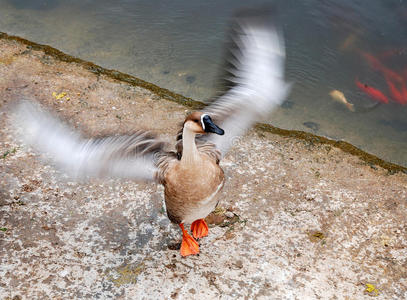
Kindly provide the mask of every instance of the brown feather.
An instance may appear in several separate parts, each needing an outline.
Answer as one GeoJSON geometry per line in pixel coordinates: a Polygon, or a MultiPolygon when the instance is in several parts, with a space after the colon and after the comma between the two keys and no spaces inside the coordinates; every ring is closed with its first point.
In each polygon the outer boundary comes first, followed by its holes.
{"type": "Polygon", "coordinates": [[[167,214],[171,221],[178,224],[182,222],[191,222],[197,219],[206,217],[216,206],[218,201],[216,195],[223,185],[224,179],[224,172],[212,158],[201,152],[202,161],[196,165],[186,167],[182,165],[180,161],[176,160],[167,161],[166,170],[164,177],[163,183],[165,190],[165,198],[167,209],[167,214]]]}

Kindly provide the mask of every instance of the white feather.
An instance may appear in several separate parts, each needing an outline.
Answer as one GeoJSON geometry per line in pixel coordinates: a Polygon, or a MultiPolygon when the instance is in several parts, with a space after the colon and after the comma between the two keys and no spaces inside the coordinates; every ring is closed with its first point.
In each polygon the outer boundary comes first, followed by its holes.
{"type": "Polygon", "coordinates": [[[257,23],[243,22],[239,23],[241,29],[234,40],[239,49],[233,52],[232,62],[236,69],[228,70],[235,76],[230,80],[237,84],[204,111],[214,119],[222,120],[218,125],[225,131],[225,136],[211,135],[208,139],[216,144],[223,156],[240,136],[255,123],[268,116],[275,107],[281,104],[289,93],[291,85],[285,82],[284,77],[285,50],[282,36],[275,28],[257,23]]]}
{"type": "MultiPolygon", "coordinates": [[[[152,155],[140,156],[120,155],[119,151],[126,152],[123,145],[126,141],[126,137],[112,137],[104,139],[85,139],[79,134],[44,110],[40,106],[29,101],[21,101],[15,108],[12,115],[14,125],[17,133],[24,143],[31,146],[36,150],[47,154],[57,166],[61,168],[75,178],[82,178],[87,176],[96,177],[114,176],[118,177],[153,180],[156,169],[154,164],[152,155]]],[[[141,137],[138,142],[142,141],[141,137]]]]}

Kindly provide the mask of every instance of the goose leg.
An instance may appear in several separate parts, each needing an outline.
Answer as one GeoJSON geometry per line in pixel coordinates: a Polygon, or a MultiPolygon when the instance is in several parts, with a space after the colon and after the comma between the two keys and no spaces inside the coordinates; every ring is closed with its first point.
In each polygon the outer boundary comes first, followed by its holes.
{"type": "Polygon", "coordinates": [[[179,224],[179,225],[183,233],[181,247],[180,251],[182,256],[194,255],[199,253],[199,246],[196,240],[190,235],[188,233],[184,228],[184,227],[183,223],[179,224]]]}
{"type": "Polygon", "coordinates": [[[198,219],[191,224],[191,230],[195,239],[204,237],[208,235],[208,226],[205,221],[204,219],[198,219]]]}

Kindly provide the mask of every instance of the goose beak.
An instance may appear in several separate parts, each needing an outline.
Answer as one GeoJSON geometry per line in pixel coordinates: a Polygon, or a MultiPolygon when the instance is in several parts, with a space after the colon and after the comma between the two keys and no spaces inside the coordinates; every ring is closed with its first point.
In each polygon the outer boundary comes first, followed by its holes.
{"type": "Polygon", "coordinates": [[[205,132],[215,133],[219,135],[224,135],[224,130],[219,127],[215,124],[214,124],[212,120],[208,115],[204,115],[202,119],[203,127],[205,132]]]}

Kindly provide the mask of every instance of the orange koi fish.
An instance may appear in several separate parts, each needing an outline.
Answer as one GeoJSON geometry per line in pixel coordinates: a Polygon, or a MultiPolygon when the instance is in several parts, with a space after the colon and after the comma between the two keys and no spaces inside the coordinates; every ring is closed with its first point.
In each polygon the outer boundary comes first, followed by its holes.
{"type": "Polygon", "coordinates": [[[362,51],[360,51],[361,56],[367,61],[371,68],[377,71],[382,71],[382,70],[384,66],[379,60],[372,55],[366,52],[362,51]]]}
{"type": "Polygon", "coordinates": [[[361,82],[356,78],[355,81],[356,85],[364,92],[370,96],[372,98],[380,102],[385,103],[387,104],[389,101],[387,97],[379,90],[361,82]]]}
{"type": "Polygon", "coordinates": [[[385,76],[385,79],[389,89],[392,99],[401,104],[405,104],[406,99],[407,100],[403,94],[403,90],[402,92],[399,91],[395,85],[388,77],[389,76],[385,76]]]}
{"type": "Polygon", "coordinates": [[[372,55],[366,52],[360,51],[361,54],[372,68],[373,69],[381,72],[386,76],[390,77],[391,79],[401,83],[403,82],[403,79],[400,75],[388,68],[379,60],[372,55]]]}
{"type": "Polygon", "coordinates": [[[384,68],[383,70],[382,70],[385,76],[388,76],[394,80],[400,83],[403,83],[403,79],[402,76],[401,76],[395,72],[385,67],[384,68]]]}
{"type": "Polygon", "coordinates": [[[403,96],[404,102],[402,103],[400,103],[404,105],[407,104],[407,89],[405,84],[403,84],[402,87],[402,91],[401,91],[403,96]]]}

